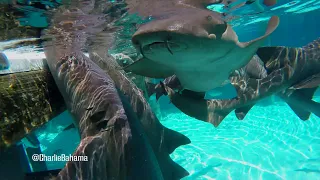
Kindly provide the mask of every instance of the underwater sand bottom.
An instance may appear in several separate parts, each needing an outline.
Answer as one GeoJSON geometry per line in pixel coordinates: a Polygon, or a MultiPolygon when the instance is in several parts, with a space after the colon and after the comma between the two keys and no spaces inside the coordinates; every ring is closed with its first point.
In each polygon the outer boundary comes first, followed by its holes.
{"type": "MultiPolygon", "coordinates": [[[[276,180],[280,179],[293,180],[315,180],[320,179],[320,119],[312,114],[309,120],[304,122],[297,118],[288,105],[281,101],[268,106],[255,106],[247,115],[245,119],[241,121],[237,120],[233,112],[228,115],[218,128],[214,128],[211,124],[195,120],[181,113],[171,113],[166,115],[162,112],[163,119],[162,124],[167,127],[182,133],[191,139],[192,144],[180,147],[171,155],[174,160],[190,172],[190,175],[183,180],[196,180],[211,179],[224,180],[228,179],[239,180],[276,180]]],[[[320,102],[320,98],[316,101],[320,102]]]]}

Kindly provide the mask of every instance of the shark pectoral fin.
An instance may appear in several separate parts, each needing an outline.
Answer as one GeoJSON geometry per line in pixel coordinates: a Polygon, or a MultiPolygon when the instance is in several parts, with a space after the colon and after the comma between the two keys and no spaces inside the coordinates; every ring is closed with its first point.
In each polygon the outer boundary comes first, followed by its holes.
{"type": "Polygon", "coordinates": [[[180,146],[190,144],[191,142],[189,138],[182,134],[172,130],[165,127],[164,128],[164,134],[163,139],[164,137],[164,143],[166,146],[169,154],[173,153],[175,149],[179,147],[180,146]]]}
{"type": "Polygon", "coordinates": [[[224,119],[231,111],[222,111],[218,112],[209,112],[208,114],[208,118],[207,122],[208,122],[214,125],[214,127],[218,127],[219,125],[224,119]]]}
{"type": "Polygon", "coordinates": [[[285,94],[281,94],[279,95],[282,99],[286,100],[285,101],[298,117],[302,120],[308,120],[310,116],[311,112],[310,113],[311,109],[310,109],[304,105],[303,106],[304,102],[311,102],[315,92],[317,90],[317,86],[316,88],[300,89],[296,90],[291,94],[289,96],[285,94]]]}
{"type": "Polygon", "coordinates": [[[235,113],[237,118],[239,119],[237,120],[242,120],[244,119],[246,115],[254,105],[254,104],[246,106],[239,108],[235,109],[235,113]]]}
{"type": "Polygon", "coordinates": [[[146,58],[142,58],[123,68],[125,72],[131,72],[138,75],[154,78],[166,78],[173,75],[174,73],[173,69],[150,60],[146,58]]]}
{"type": "Polygon", "coordinates": [[[309,78],[308,78],[297,84],[296,84],[289,89],[296,89],[311,88],[315,88],[319,86],[320,84],[320,73],[315,75],[314,75],[309,78]]]}
{"type": "Polygon", "coordinates": [[[189,116],[197,119],[203,121],[207,122],[208,117],[208,113],[207,102],[204,98],[195,97],[197,98],[191,97],[187,94],[181,94],[174,91],[169,87],[161,83],[167,94],[170,99],[170,102],[176,106],[180,111],[189,116]]]}
{"type": "Polygon", "coordinates": [[[269,21],[268,24],[265,34],[262,36],[248,42],[242,43],[240,43],[240,46],[244,48],[246,47],[250,47],[258,49],[258,47],[262,45],[263,41],[273,32],[275,31],[279,24],[279,17],[277,16],[272,16],[269,21]]]}
{"type": "Polygon", "coordinates": [[[181,91],[181,95],[182,94],[185,96],[187,96],[191,98],[200,99],[204,99],[205,95],[205,92],[195,92],[190,90],[184,89],[185,90],[181,91]]]}

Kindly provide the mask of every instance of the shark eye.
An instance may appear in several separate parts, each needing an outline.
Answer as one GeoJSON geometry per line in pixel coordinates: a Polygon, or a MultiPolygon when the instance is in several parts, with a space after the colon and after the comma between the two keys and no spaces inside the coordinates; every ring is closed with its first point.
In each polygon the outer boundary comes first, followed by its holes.
{"type": "Polygon", "coordinates": [[[213,19],[212,16],[208,15],[207,17],[206,15],[206,19],[209,21],[211,21],[213,19]]]}

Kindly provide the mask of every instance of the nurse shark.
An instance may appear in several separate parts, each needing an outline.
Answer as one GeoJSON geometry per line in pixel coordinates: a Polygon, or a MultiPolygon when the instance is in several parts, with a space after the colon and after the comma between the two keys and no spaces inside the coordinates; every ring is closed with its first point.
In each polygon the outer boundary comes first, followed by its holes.
{"type": "Polygon", "coordinates": [[[200,6],[209,2],[191,1],[186,2],[161,11],[156,11],[151,15],[154,20],[141,26],[132,37],[132,42],[136,48],[144,57],[123,68],[125,71],[144,76],[154,78],[165,78],[175,74],[186,89],[198,92],[205,92],[220,86],[227,80],[231,72],[244,66],[249,62],[258,48],[262,45],[264,41],[277,27],[280,19],[276,16],[271,17],[264,35],[248,42],[239,42],[238,37],[230,25],[227,24],[220,13],[214,12],[200,6]]]}
{"type": "Polygon", "coordinates": [[[293,111],[298,115],[300,119],[305,120],[309,118],[311,112],[320,117],[320,104],[311,100],[320,83],[319,77],[320,71],[320,39],[318,39],[301,48],[287,47],[280,46],[278,47],[263,47],[258,49],[257,54],[265,64],[267,76],[263,77],[257,77],[246,74],[251,69],[237,71],[232,75],[230,80],[232,84],[237,90],[237,97],[227,100],[220,100],[216,99],[210,100],[206,100],[192,96],[178,93],[162,83],[162,86],[166,91],[172,103],[183,112],[188,115],[203,121],[209,122],[217,127],[230,112],[234,109],[238,119],[243,119],[256,102],[262,99],[274,94],[279,96],[286,101],[293,111]]]}

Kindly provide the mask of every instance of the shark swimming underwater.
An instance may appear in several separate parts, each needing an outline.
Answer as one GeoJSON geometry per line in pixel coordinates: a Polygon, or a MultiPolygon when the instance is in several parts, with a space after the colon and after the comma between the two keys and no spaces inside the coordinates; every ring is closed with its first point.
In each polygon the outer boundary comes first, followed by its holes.
{"type": "Polygon", "coordinates": [[[9,146],[62,111],[69,110],[73,117],[75,127],[79,130],[81,141],[73,155],[88,155],[88,162],[68,162],[55,179],[160,179],[176,180],[188,175],[187,171],[171,159],[169,155],[179,146],[190,143],[187,137],[162,125],[152,111],[144,96],[134,83],[126,76],[125,72],[117,70],[118,65],[112,56],[107,56],[107,50],[112,41],[112,33],[114,29],[109,14],[103,14],[112,9],[116,9],[111,2],[93,1],[83,1],[72,1],[67,9],[63,6],[54,11],[51,25],[44,33],[43,38],[48,40],[43,43],[48,67],[28,72],[15,73],[2,75],[0,81],[5,83],[0,90],[0,101],[5,100],[4,108],[0,102],[0,113],[5,116],[0,116],[1,133],[7,127],[5,123],[12,124],[5,135],[1,139],[4,143],[0,145],[9,146]],[[48,111],[42,112],[41,105],[33,114],[32,107],[26,110],[26,106],[36,104],[40,102],[45,104],[48,99],[58,103],[49,102],[48,111]],[[89,51],[90,57],[85,56],[82,51],[88,39],[94,39],[95,44],[89,51]],[[9,106],[14,106],[14,112],[6,110],[9,106]],[[34,95],[35,99],[22,99],[26,96],[28,98],[34,95]],[[13,122],[19,125],[18,130],[13,122]],[[47,93],[53,91],[58,94],[47,93]],[[32,124],[36,121],[40,124],[32,124]],[[21,103],[18,98],[22,98],[21,103]],[[39,121],[34,120],[39,117],[39,121]]]}
{"type": "Polygon", "coordinates": [[[281,97],[302,120],[307,120],[311,112],[320,117],[320,104],[312,100],[314,93],[319,86],[320,60],[320,47],[319,45],[320,39],[318,39],[301,48],[280,47],[263,47],[258,49],[257,54],[265,64],[267,76],[257,77],[252,74],[248,76],[247,72],[251,70],[240,69],[237,74],[233,74],[230,81],[237,90],[238,96],[235,98],[227,100],[220,100],[216,99],[210,100],[206,100],[178,93],[162,83],[163,87],[170,98],[171,102],[179,109],[186,114],[203,121],[212,123],[214,126],[218,126],[229,113],[234,110],[238,119],[243,119],[256,102],[262,99],[274,94],[281,97]],[[238,73],[241,71],[245,73],[238,73]]]}
{"type": "Polygon", "coordinates": [[[111,2],[91,1],[89,2],[81,0],[71,3],[72,11],[61,8],[56,12],[50,27],[45,33],[44,38],[49,37],[53,40],[44,42],[44,48],[49,68],[68,109],[74,117],[74,123],[79,129],[81,141],[73,155],[88,155],[88,162],[68,162],[64,169],[57,175],[56,179],[180,179],[189,173],[172,160],[169,155],[179,146],[190,143],[189,139],[183,135],[164,127],[155,116],[140,90],[126,77],[125,72],[117,70],[118,66],[113,58],[107,55],[107,49],[112,42],[111,34],[113,27],[108,16],[102,13],[110,8],[111,2]],[[81,50],[86,47],[89,52],[90,56],[85,56],[81,50]],[[85,44],[90,38],[94,44],[89,47],[85,44]]]}
{"type": "Polygon", "coordinates": [[[264,35],[251,41],[242,43],[238,41],[238,37],[230,25],[227,24],[220,13],[214,12],[200,6],[210,4],[209,2],[199,1],[190,1],[186,1],[185,3],[173,5],[163,11],[157,10],[151,14],[154,20],[141,26],[132,37],[132,42],[136,48],[143,56],[142,58],[129,65],[124,68],[125,71],[144,76],[154,78],[165,78],[175,74],[179,79],[184,88],[196,92],[205,92],[220,86],[227,80],[231,72],[244,66],[250,61],[257,49],[261,46],[264,41],[277,27],[279,23],[279,19],[276,15],[270,18],[267,29],[264,35]]]}
{"type": "MultiPolygon", "coordinates": [[[[187,96],[191,96],[197,98],[204,98],[205,94],[203,93],[199,93],[191,91],[184,89],[176,75],[174,75],[167,78],[161,83],[156,84],[148,82],[146,82],[148,95],[150,96],[154,94],[156,95],[156,100],[158,100],[161,96],[166,94],[166,92],[162,85],[167,86],[175,91],[176,91],[187,96]]],[[[235,71],[234,73],[237,73],[237,75],[252,77],[259,79],[263,78],[267,76],[267,72],[264,67],[263,63],[257,55],[255,55],[249,62],[245,67],[235,71]]],[[[235,76],[234,74],[230,77],[235,76]]],[[[235,88],[231,85],[232,87],[230,88],[235,88]]]]}

